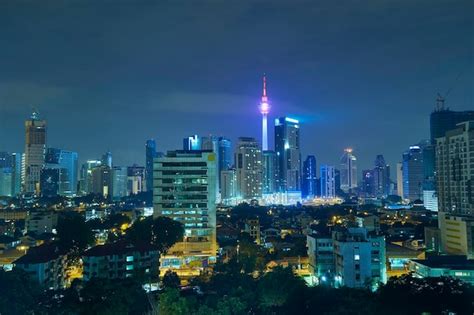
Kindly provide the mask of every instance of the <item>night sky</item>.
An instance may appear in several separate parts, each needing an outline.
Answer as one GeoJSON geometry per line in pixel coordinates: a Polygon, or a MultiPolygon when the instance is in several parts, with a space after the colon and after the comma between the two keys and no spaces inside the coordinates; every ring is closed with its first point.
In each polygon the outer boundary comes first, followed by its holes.
{"type": "Polygon", "coordinates": [[[234,140],[239,136],[261,137],[261,118],[257,107],[261,93],[261,74],[267,72],[269,97],[272,104],[270,138],[273,147],[273,119],[287,114],[302,121],[302,154],[315,154],[319,163],[338,164],[344,147],[352,146],[359,161],[359,171],[372,165],[376,154],[383,154],[391,165],[400,160],[402,152],[410,145],[429,137],[429,115],[435,105],[436,94],[452,89],[447,99],[447,105],[456,110],[474,109],[474,1],[297,1],[192,1],[15,1],[1,0],[0,5],[0,151],[20,152],[24,150],[24,121],[30,114],[32,107],[37,107],[48,123],[48,146],[78,151],[81,160],[97,158],[106,150],[112,150],[115,165],[143,164],[145,139],[156,138],[160,152],[180,148],[184,136],[193,134],[226,136],[234,140]]]}

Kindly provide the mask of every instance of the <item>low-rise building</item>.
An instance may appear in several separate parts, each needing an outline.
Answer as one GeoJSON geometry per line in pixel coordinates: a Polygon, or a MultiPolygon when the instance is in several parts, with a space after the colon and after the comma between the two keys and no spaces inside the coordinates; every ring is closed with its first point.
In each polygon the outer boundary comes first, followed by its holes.
{"type": "Polygon", "coordinates": [[[15,261],[14,264],[15,268],[23,269],[25,271],[36,281],[42,286],[49,289],[59,289],[64,287],[65,283],[65,276],[66,256],[59,248],[56,244],[44,244],[40,246],[30,248],[26,254],[15,261]]]}
{"type": "Polygon", "coordinates": [[[308,268],[311,274],[318,279],[319,282],[333,282],[334,278],[335,269],[334,260],[333,241],[332,237],[328,235],[324,236],[312,234],[307,236],[308,260],[308,268]]]}
{"type": "Polygon", "coordinates": [[[465,256],[456,255],[454,256],[431,256],[424,260],[415,259],[410,261],[409,267],[415,276],[422,278],[447,276],[456,278],[463,281],[474,285],[474,260],[469,259],[465,256]]]}
{"type": "Polygon", "coordinates": [[[51,211],[36,211],[34,212],[29,212],[26,221],[26,227],[27,233],[33,233],[39,235],[45,233],[52,233],[53,229],[55,228],[57,224],[58,218],[57,214],[51,211]]]}
{"type": "Polygon", "coordinates": [[[96,246],[86,251],[83,256],[83,279],[87,281],[93,278],[122,279],[136,275],[148,280],[156,279],[159,275],[158,271],[159,253],[155,246],[143,243],[139,244],[131,244],[124,241],[96,246]]]}

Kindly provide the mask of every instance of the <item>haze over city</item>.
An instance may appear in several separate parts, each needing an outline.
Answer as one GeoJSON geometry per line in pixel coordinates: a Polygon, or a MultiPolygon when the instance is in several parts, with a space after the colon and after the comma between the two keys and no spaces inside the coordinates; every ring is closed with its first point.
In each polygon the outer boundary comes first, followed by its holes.
{"type": "Polygon", "coordinates": [[[372,166],[376,154],[383,154],[391,166],[400,161],[402,152],[409,146],[429,137],[429,114],[434,109],[437,93],[444,95],[450,89],[445,104],[455,110],[472,109],[474,70],[473,64],[473,1],[423,1],[399,3],[392,1],[369,2],[365,5],[353,2],[344,3],[299,1],[245,1],[225,2],[207,1],[164,3],[142,2],[137,4],[82,1],[78,2],[51,1],[43,3],[4,1],[0,4],[0,135],[0,150],[21,151],[24,145],[24,123],[34,106],[48,123],[48,145],[78,151],[80,161],[99,157],[105,149],[112,151],[116,164],[144,163],[144,144],[146,139],[155,137],[159,152],[181,148],[182,137],[194,134],[226,136],[235,141],[238,136],[251,136],[261,140],[261,118],[258,109],[261,92],[261,75],[266,72],[268,79],[268,94],[272,107],[269,117],[269,139],[273,143],[273,119],[285,115],[301,119],[302,155],[314,154],[319,162],[337,165],[345,147],[352,147],[359,161],[359,170],[372,166]]]}

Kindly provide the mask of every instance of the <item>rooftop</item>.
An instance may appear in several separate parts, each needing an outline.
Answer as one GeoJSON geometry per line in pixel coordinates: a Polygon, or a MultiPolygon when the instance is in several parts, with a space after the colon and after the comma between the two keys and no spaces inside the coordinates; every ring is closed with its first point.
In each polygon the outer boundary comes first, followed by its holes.
{"type": "Polygon", "coordinates": [[[55,243],[51,243],[49,244],[44,244],[37,247],[33,247],[28,250],[27,254],[21,257],[13,263],[17,264],[34,264],[45,263],[56,259],[62,255],[63,253],[55,243]]]}
{"type": "Polygon", "coordinates": [[[431,256],[427,258],[429,259],[423,260],[418,260],[414,259],[412,261],[423,265],[432,268],[441,268],[457,270],[474,270],[474,260],[467,259],[467,256],[457,255],[449,255],[447,256],[431,256]]]}
{"type": "Polygon", "coordinates": [[[120,255],[129,253],[138,252],[142,253],[152,251],[157,251],[157,248],[153,245],[146,243],[142,243],[132,244],[125,241],[118,241],[120,242],[111,243],[97,246],[93,247],[85,252],[84,256],[89,257],[97,257],[113,255],[120,255]]]}

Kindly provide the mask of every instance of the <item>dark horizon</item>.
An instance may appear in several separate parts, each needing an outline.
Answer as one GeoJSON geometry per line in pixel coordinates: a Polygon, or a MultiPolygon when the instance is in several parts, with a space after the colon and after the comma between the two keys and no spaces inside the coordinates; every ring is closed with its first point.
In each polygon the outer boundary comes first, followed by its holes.
{"type": "Polygon", "coordinates": [[[453,110],[473,110],[474,63],[473,59],[474,3],[467,1],[452,2],[448,1],[405,3],[401,6],[391,2],[371,3],[363,7],[355,4],[327,4],[273,2],[269,4],[251,1],[227,4],[208,2],[188,4],[143,4],[69,3],[49,2],[44,5],[20,4],[11,0],[0,3],[0,24],[3,30],[0,40],[5,46],[0,53],[0,134],[5,135],[0,142],[0,151],[20,152],[24,151],[24,120],[29,117],[32,107],[36,107],[48,124],[48,146],[77,151],[81,161],[97,158],[106,150],[111,150],[116,165],[144,164],[146,139],[156,138],[159,151],[180,149],[183,137],[194,134],[227,136],[234,142],[238,136],[251,136],[261,140],[258,104],[261,94],[261,77],[264,72],[268,75],[268,93],[272,108],[269,117],[270,148],[273,148],[273,122],[276,117],[287,115],[301,120],[303,161],[308,153],[316,156],[318,165],[324,163],[338,166],[344,147],[352,147],[358,159],[358,174],[372,166],[377,154],[383,154],[393,171],[404,150],[423,139],[429,139],[429,115],[435,107],[437,93],[444,95],[451,89],[445,104],[453,110]]]}

